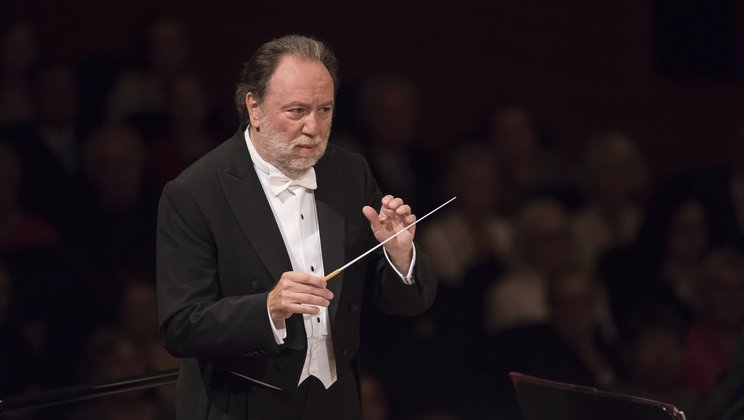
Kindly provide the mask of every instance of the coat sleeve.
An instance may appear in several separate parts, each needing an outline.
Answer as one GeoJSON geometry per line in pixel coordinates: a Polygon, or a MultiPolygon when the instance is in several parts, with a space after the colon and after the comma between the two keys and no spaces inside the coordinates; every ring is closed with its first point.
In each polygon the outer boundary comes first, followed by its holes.
{"type": "MultiPolygon", "coordinates": [[[[382,312],[395,315],[405,315],[410,316],[419,315],[429,308],[435,299],[437,287],[437,278],[429,259],[415,243],[416,249],[416,262],[413,273],[413,284],[406,285],[384,256],[381,248],[371,259],[377,259],[372,265],[374,271],[371,275],[374,283],[372,288],[375,303],[382,312]]],[[[366,161],[360,157],[363,163],[366,194],[368,203],[374,208],[379,210],[383,193],[379,188],[366,161]]],[[[373,246],[376,242],[371,233],[371,228],[367,227],[370,231],[371,243],[373,246]]],[[[400,197],[405,201],[407,197],[400,197]]]]}
{"type": "Polygon", "coordinates": [[[183,181],[177,179],[167,184],[162,195],[158,211],[157,242],[157,282],[160,337],[165,348],[174,356],[205,358],[225,357],[255,353],[276,353],[280,350],[274,339],[267,310],[267,292],[240,296],[222,296],[220,289],[217,258],[218,250],[208,221],[183,181]]]}

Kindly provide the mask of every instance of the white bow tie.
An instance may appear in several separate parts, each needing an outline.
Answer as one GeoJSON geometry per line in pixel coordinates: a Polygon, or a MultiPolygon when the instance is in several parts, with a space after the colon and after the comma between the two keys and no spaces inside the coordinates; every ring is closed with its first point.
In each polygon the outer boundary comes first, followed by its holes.
{"type": "Polygon", "coordinates": [[[269,187],[274,195],[277,196],[292,186],[301,186],[308,189],[313,190],[317,189],[316,178],[314,168],[310,167],[299,179],[291,179],[280,172],[271,171],[268,178],[269,187]]]}

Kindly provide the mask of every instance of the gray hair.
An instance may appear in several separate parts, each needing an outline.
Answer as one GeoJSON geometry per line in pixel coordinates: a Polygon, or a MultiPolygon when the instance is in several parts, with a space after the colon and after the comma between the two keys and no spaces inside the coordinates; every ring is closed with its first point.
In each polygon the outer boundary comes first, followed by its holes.
{"type": "Polygon", "coordinates": [[[249,60],[243,64],[239,80],[236,85],[235,96],[235,102],[240,118],[241,125],[248,124],[248,112],[245,100],[247,94],[251,92],[259,103],[265,98],[270,79],[282,58],[288,55],[299,57],[321,62],[329,72],[332,78],[335,94],[338,84],[338,64],[334,53],[323,43],[313,38],[297,35],[288,35],[268,42],[259,47],[249,60]]]}

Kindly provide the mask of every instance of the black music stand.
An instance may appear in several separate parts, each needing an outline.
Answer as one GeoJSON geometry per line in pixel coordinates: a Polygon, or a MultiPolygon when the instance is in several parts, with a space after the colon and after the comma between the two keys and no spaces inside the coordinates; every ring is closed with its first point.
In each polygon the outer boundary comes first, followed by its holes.
{"type": "Polygon", "coordinates": [[[514,372],[510,372],[510,377],[515,388],[519,404],[525,420],[575,420],[592,419],[615,420],[685,420],[684,414],[673,405],[643,398],[601,391],[595,388],[551,381],[514,372]]]}

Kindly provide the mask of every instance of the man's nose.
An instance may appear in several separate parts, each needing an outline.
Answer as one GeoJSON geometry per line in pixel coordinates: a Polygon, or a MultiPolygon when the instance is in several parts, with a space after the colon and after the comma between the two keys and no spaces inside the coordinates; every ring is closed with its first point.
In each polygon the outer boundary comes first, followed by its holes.
{"type": "Polygon", "coordinates": [[[318,116],[315,112],[311,112],[304,118],[303,125],[302,134],[311,137],[315,137],[320,135],[320,122],[318,116]]]}

